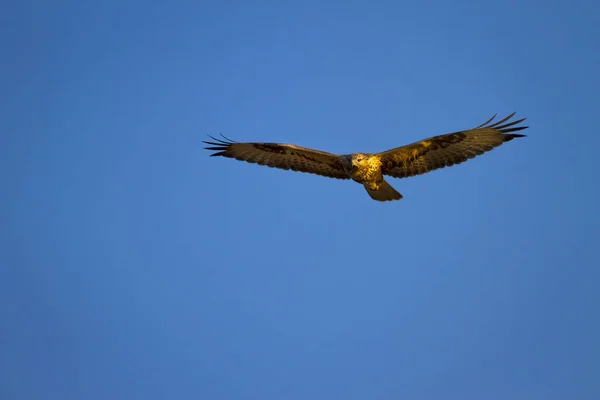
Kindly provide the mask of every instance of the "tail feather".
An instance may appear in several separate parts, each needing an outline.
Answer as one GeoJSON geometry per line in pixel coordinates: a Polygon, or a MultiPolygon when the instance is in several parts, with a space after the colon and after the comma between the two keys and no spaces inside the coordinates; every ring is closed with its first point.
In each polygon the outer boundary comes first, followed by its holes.
{"type": "Polygon", "coordinates": [[[371,190],[368,185],[364,185],[366,190],[372,199],[383,202],[386,201],[400,200],[404,197],[390,185],[387,181],[383,180],[382,184],[380,185],[379,189],[375,190],[371,190]]]}

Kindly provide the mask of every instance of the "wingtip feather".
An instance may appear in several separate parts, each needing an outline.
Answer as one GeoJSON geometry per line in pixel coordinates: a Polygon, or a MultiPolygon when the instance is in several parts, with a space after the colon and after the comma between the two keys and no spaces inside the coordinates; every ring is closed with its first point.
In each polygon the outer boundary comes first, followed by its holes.
{"type": "Polygon", "coordinates": [[[507,142],[512,140],[516,138],[520,138],[527,137],[527,135],[523,134],[505,134],[504,137],[505,140],[503,141],[507,142]]]}

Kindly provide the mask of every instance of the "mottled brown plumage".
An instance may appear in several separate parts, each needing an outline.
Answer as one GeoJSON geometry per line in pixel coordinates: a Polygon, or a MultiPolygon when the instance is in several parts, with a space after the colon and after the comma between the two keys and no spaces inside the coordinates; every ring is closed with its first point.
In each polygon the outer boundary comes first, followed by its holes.
{"type": "Polygon", "coordinates": [[[209,145],[206,149],[216,151],[210,156],[221,156],[282,169],[316,174],[327,177],[341,179],[351,179],[362,184],[373,199],[380,201],[398,200],[403,197],[383,179],[384,175],[400,178],[411,177],[449,166],[461,163],[493,149],[508,141],[525,135],[513,133],[529,127],[517,125],[526,119],[509,122],[514,113],[495,123],[491,124],[495,116],[476,128],[437,136],[376,154],[355,153],[346,155],[337,155],[289,144],[269,143],[238,143],[227,139],[223,140],[212,137],[213,142],[203,142],[209,145]]]}

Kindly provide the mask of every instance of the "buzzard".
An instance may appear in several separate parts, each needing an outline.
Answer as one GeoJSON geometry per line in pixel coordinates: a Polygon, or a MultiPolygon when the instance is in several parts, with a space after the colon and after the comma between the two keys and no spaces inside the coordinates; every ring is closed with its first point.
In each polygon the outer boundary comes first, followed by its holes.
{"type": "Polygon", "coordinates": [[[375,154],[361,153],[338,155],[289,144],[269,143],[241,143],[232,141],[223,136],[223,140],[208,136],[214,141],[204,141],[208,146],[204,148],[215,152],[210,156],[220,156],[281,169],[315,174],[330,178],[351,179],[363,185],[372,199],[379,201],[401,200],[403,196],[384,179],[384,175],[399,178],[405,178],[420,175],[434,170],[459,164],[493,149],[515,138],[523,137],[526,135],[513,133],[529,127],[517,125],[526,119],[510,121],[515,112],[507,117],[492,124],[496,115],[476,128],[432,137],[424,140],[375,154]]]}

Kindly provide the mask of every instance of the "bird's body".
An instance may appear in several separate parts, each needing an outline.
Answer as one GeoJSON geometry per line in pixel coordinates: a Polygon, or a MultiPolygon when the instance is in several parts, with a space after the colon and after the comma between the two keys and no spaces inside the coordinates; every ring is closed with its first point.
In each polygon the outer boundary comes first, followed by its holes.
{"type": "Polygon", "coordinates": [[[511,133],[528,128],[525,126],[515,126],[525,119],[507,122],[515,113],[489,126],[494,117],[476,128],[437,136],[383,152],[371,154],[363,153],[354,153],[346,155],[337,155],[289,144],[267,143],[242,143],[212,138],[215,142],[204,142],[212,146],[205,149],[218,151],[211,156],[221,156],[282,169],[311,173],[327,177],[341,179],[351,179],[363,185],[373,199],[379,201],[399,200],[403,197],[384,179],[384,175],[400,178],[415,176],[437,169],[461,163],[493,149],[508,141],[525,135],[511,133]]]}
{"type": "Polygon", "coordinates": [[[381,156],[378,154],[355,153],[341,156],[342,164],[344,169],[350,178],[356,182],[362,184],[372,198],[379,201],[394,200],[399,200],[403,196],[390,186],[385,180],[383,176],[381,156]]]}
{"type": "Polygon", "coordinates": [[[352,154],[341,156],[342,164],[344,169],[350,178],[359,183],[364,184],[368,184],[374,191],[383,179],[383,176],[381,166],[382,165],[380,157],[376,154],[354,153],[352,154]]]}

